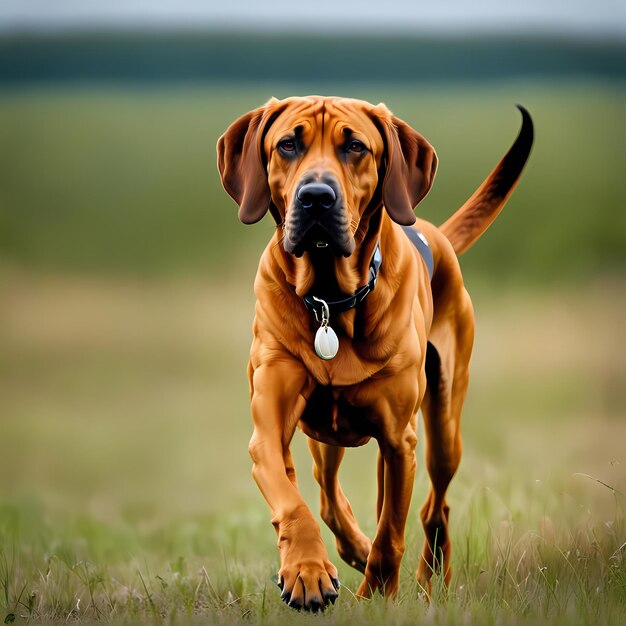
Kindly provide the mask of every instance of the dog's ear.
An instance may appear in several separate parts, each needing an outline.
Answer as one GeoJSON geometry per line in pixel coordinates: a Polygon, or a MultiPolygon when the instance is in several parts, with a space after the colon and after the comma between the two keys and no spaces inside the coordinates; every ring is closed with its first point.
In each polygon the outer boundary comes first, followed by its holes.
{"type": "Polygon", "coordinates": [[[377,124],[385,141],[385,154],[383,164],[382,201],[390,217],[396,222],[403,225],[412,225],[416,219],[413,209],[428,194],[433,182],[437,166],[437,157],[434,149],[424,137],[400,119],[392,115],[384,105],[379,105],[375,109],[377,113],[377,124]]]}
{"type": "Polygon", "coordinates": [[[218,140],[217,147],[218,168],[224,188],[239,206],[238,217],[245,224],[257,223],[265,214],[270,206],[271,196],[263,154],[263,139],[268,129],[282,109],[278,106],[281,102],[273,98],[264,106],[245,114],[235,121],[218,140]]]}

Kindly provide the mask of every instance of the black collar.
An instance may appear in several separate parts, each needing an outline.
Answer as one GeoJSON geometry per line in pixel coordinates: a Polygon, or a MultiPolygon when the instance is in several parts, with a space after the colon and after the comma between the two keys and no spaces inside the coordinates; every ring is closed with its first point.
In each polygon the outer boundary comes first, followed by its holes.
{"type": "Polygon", "coordinates": [[[331,314],[333,314],[347,311],[359,305],[375,287],[378,273],[382,262],[382,255],[380,251],[379,244],[377,243],[370,265],[370,279],[367,284],[357,289],[354,294],[345,298],[338,300],[324,300],[317,298],[311,294],[306,295],[303,299],[306,306],[309,310],[313,311],[319,322],[323,319],[324,302],[327,304],[331,314]]]}

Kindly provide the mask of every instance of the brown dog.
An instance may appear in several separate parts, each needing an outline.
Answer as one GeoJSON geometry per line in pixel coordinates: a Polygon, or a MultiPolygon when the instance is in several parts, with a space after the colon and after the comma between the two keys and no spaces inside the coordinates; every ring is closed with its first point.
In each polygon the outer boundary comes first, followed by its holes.
{"type": "Polygon", "coordinates": [[[340,557],[366,574],[357,594],[368,597],[376,590],[392,596],[397,592],[405,529],[415,473],[416,413],[422,408],[426,441],[426,463],[432,486],[421,513],[426,539],[417,573],[418,580],[427,590],[433,570],[442,572],[447,584],[451,575],[446,491],[461,459],[460,415],[467,387],[474,328],[472,304],[463,283],[457,255],[470,247],[496,217],[515,185],[530,152],[533,135],[531,116],[521,107],[523,126],[512,148],[464,206],[439,228],[414,216],[413,209],[430,190],[437,165],[436,153],[425,139],[383,106],[351,99],[315,96],[273,100],[235,121],[218,141],[218,165],[224,187],[239,206],[239,219],[248,224],[259,221],[269,209],[276,222],[276,231],[261,259],[255,283],[257,302],[249,369],[254,431],[249,448],[253,463],[253,475],[272,512],[280,554],[279,582],[283,600],[293,607],[315,611],[336,600],[339,585],[335,566],[330,562],[315,519],[299,493],[289,446],[297,425],[308,435],[315,477],[321,488],[321,516],[335,534],[340,557]],[[377,530],[373,543],[360,530],[336,476],[346,447],[364,445],[372,437],[379,445],[378,471],[377,530]]]}

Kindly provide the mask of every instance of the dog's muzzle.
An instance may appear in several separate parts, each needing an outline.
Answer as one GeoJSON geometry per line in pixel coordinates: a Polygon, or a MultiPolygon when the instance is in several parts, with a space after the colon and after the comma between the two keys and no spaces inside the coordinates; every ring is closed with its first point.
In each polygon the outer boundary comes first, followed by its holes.
{"type": "Polygon", "coordinates": [[[345,213],[339,186],[331,177],[315,177],[309,176],[303,178],[296,190],[291,208],[288,212],[285,222],[285,233],[284,246],[286,251],[300,257],[305,251],[315,248],[329,248],[336,256],[349,256],[355,248],[349,221],[345,213]]]}

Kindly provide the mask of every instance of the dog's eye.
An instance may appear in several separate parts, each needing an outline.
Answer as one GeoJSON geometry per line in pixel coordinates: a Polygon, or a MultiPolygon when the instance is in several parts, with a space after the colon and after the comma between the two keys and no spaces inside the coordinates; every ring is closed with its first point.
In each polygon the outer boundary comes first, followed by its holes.
{"type": "Polygon", "coordinates": [[[295,152],[296,147],[294,141],[290,139],[282,139],[278,144],[279,149],[286,153],[291,153],[295,152]]]}
{"type": "Polygon", "coordinates": [[[347,148],[347,151],[350,152],[360,153],[366,150],[366,146],[360,141],[356,140],[352,140],[354,141],[351,141],[347,148]]]}

